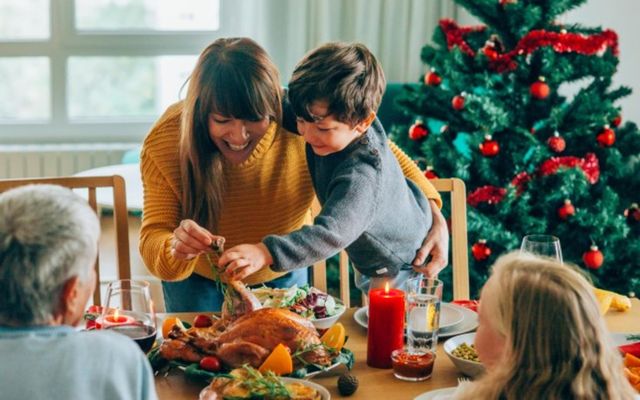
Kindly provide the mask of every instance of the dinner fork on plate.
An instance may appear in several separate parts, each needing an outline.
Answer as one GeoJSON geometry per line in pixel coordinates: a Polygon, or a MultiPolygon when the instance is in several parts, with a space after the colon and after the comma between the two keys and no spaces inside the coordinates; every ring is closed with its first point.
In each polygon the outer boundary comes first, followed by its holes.
{"type": "Polygon", "coordinates": [[[458,383],[459,385],[463,383],[470,382],[471,380],[467,377],[459,377],[458,379],[458,383]]]}

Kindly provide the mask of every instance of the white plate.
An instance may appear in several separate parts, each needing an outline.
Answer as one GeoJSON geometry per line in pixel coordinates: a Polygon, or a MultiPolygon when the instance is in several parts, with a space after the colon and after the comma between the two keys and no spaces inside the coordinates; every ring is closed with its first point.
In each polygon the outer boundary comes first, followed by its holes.
{"type": "Polygon", "coordinates": [[[447,399],[445,396],[451,396],[455,391],[457,387],[449,387],[451,388],[438,389],[426,392],[421,394],[414,398],[414,400],[439,400],[440,397],[447,399]]]}
{"type": "MultiPolygon", "coordinates": [[[[328,390],[324,387],[316,383],[301,379],[289,378],[284,377],[280,379],[286,384],[298,383],[311,388],[315,389],[320,395],[321,400],[330,400],[331,396],[328,390]]],[[[210,386],[206,386],[201,392],[199,398],[205,398],[205,391],[207,391],[210,386]]]]}
{"type": "MultiPolygon", "coordinates": [[[[453,310],[453,312],[462,314],[462,319],[457,324],[447,327],[441,327],[439,333],[439,337],[448,337],[474,330],[478,325],[478,317],[475,312],[464,307],[448,303],[442,303],[442,309],[453,310]]],[[[354,316],[356,323],[366,329],[368,325],[368,318],[367,313],[368,307],[365,306],[355,311],[354,316]]]]}
{"type": "Polygon", "coordinates": [[[299,383],[312,388],[318,391],[321,396],[321,400],[330,400],[331,396],[328,390],[324,387],[314,382],[309,381],[300,379],[290,378],[283,377],[282,380],[286,383],[299,383]]]}
{"type": "Polygon", "coordinates": [[[449,304],[450,306],[458,309],[463,315],[463,320],[458,324],[446,329],[441,329],[438,334],[439,338],[449,337],[458,335],[475,330],[478,325],[478,317],[477,313],[467,308],[463,307],[453,304],[449,304]]]}

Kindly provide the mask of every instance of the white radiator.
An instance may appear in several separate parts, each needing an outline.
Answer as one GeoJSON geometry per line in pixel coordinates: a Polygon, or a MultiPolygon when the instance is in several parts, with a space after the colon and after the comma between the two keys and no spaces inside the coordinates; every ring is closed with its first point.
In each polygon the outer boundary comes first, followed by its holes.
{"type": "Polygon", "coordinates": [[[125,143],[99,144],[74,144],[52,145],[0,145],[0,179],[13,178],[42,177],[69,176],[81,171],[108,165],[120,164],[123,155],[126,151],[139,148],[139,143],[125,143]]]}

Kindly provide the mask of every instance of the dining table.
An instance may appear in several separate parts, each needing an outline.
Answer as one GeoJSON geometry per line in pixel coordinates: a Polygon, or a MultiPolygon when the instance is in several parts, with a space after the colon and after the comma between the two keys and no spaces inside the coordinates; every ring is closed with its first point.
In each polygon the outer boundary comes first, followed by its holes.
{"type": "MultiPolygon", "coordinates": [[[[395,378],[391,369],[381,369],[368,367],[366,362],[367,350],[367,330],[354,321],[354,312],[358,309],[350,308],[338,320],[344,325],[348,339],[345,346],[355,354],[355,363],[350,373],[356,376],[359,383],[357,391],[348,398],[353,399],[382,399],[386,400],[403,399],[413,399],[420,394],[433,390],[456,386],[459,378],[463,377],[445,353],[443,347],[444,340],[438,344],[434,369],[430,379],[419,382],[412,382],[400,380],[395,378]]],[[[159,398],[168,400],[197,399],[200,391],[207,385],[201,382],[186,379],[183,373],[178,369],[173,369],[167,374],[158,374],[155,379],[156,388],[159,398]]],[[[640,333],[640,300],[633,298],[631,309],[624,312],[609,311],[605,316],[605,320],[610,333],[640,333]]],[[[339,393],[337,387],[338,376],[348,371],[344,365],[335,368],[311,379],[328,389],[332,399],[344,398],[339,393]]],[[[170,314],[159,314],[160,321],[170,316],[175,316],[186,322],[191,322],[198,313],[174,313],[170,314]]]]}

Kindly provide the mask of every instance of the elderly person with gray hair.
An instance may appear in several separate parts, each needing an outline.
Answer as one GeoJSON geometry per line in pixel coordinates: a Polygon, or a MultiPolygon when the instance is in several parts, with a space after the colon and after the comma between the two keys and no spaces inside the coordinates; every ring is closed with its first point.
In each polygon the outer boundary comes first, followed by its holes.
{"type": "Polygon", "coordinates": [[[108,331],[80,332],[73,328],[79,324],[95,286],[96,275],[93,267],[97,254],[99,231],[99,220],[86,202],[68,189],[52,185],[28,185],[0,193],[0,355],[0,397],[10,399],[50,398],[57,399],[157,399],[151,369],[145,357],[136,344],[127,337],[108,331]]]}

